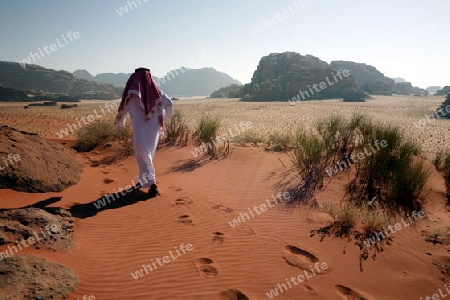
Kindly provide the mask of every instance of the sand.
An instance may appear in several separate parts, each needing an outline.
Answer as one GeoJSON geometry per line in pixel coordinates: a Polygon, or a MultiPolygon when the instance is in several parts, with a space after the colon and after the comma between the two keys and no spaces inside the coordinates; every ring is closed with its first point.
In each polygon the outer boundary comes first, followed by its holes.
{"type": "MultiPolygon", "coordinates": [[[[280,173],[289,162],[286,154],[265,152],[261,147],[233,147],[232,155],[225,159],[211,162],[192,171],[175,171],[174,167],[191,159],[193,145],[181,148],[162,148],[157,153],[155,161],[161,196],[145,201],[130,201],[130,197],[119,198],[114,205],[98,212],[93,203],[104,195],[129,185],[138,172],[134,156],[113,165],[90,166],[90,159],[96,159],[105,153],[78,154],[77,158],[86,166],[79,183],[60,193],[30,194],[0,189],[1,208],[23,207],[56,196],[62,197],[61,201],[50,205],[69,209],[76,204],[90,204],[90,213],[76,215],[73,247],[65,251],[49,252],[29,248],[22,251],[74,269],[82,282],[69,299],[81,299],[85,295],[92,295],[99,299],[238,299],[236,294],[243,293],[250,299],[269,299],[267,293],[285,283],[286,289],[275,299],[421,299],[439,292],[449,280],[433,263],[449,263],[449,247],[425,242],[425,235],[450,225],[450,219],[444,203],[445,186],[442,177],[434,170],[429,183],[425,218],[420,220],[415,227],[404,228],[393,235],[393,244],[385,247],[376,260],[368,259],[361,273],[359,262],[359,248],[345,240],[326,238],[322,243],[318,237],[310,237],[310,231],[329,224],[331,218],[324,213],[306,209],[296,209],[289,212],[283,211],[281,204],[251,217],[248,209],[265,204],[282,191],[275,188],[280,173]],[[142,267],[171,254],[177,258],[168,257],[168,262],[136,280],[132,275],[142,267]],[[305,282],[289,286],[285,279],[305,274],[305,269],[310,276],[305,282]],[[250,218],[235,229],[229,224],[242,213],[248,213],[250,218]],[[315,275],[310,270],[316,263],[328,267],[315,275]],[[182,252],[181,244],[192,250],[182,252]]],[[[354,112],[363,112],[380,122],[402,125],[407,134],[420,140],[426,156],[432,156],[450,141],[450,120],[438,120],[418,130],[413,124],[438,107],[443,100],[439,97],[394,97],[377,97],[365,103],[343,103],[337,100],[303,102],[292,107],[285,103],[239,103],[234,99],[193,99],[176,102],[176,107],[188,116],[191,127],[202,113],[222,116],[224,129],[242,121],[252,121],[254,131],[263,134],[311,125],[315,120],[333,114],[349,116],[354,112]]],[[[84,104],[79,108],[62,112],[56,108],[35,108],[24,110],[11,106],[0,108],[2,123],[24,130],[32,129],[48,138],[58,140],[54,133],[67,123],[91,111],[96,105],[84,104]]],[[[316,198],[322,204],[342,199],[345,178],[338,177],[316,198]]]]}

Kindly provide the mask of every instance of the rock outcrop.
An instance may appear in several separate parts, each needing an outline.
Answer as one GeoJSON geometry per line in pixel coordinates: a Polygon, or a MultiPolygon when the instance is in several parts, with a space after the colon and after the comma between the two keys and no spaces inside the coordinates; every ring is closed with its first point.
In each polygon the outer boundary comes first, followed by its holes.
{"type": "Polygon", "coordinates": [[[437,108],[436,115],[437,115],[444,118],[450,118],[450,93],[446,96],[445,100],[438,109],[437,108]]]}
{"type": "Polygon", "coordinates": [[[232,85],[225,87],[221,88],[210,95],[210,98],[241,98],[245,96],[244,89],[244,85],[233,84],[232,85]]]}
{"type": "Polygon", "coordinates": [[[82,164],[73,157],[73,153],[68,149],[61,145],[54,142],[43,139],[34,134],[19,131],[7,126],[1,126],[0,131],[0,188],[9,189],[26,192],[59,192],[79,181],[82,170],[82,164]]]}
{"type": "Polygon", "coordinates": [[[27,207],[16,209],[0,209],[0,245],[4,245],[0,252],[0,271],[1,275],[0,286],[0,299],[65,299],[73,292],[80,282],[80,278],[69,268],[59,265],[31,255],[23,255],[21,251],[30,251],[31,248],[40,251],[57,251],[67,249],[72,246],[74,220],[71,214],[65,209],[46,206],[60,200],[60,198],[52,198],[27,207]]]}
{"type": "Polygon", "coordinates": [[[435,95],[442,96],[450,94],[450,86],[446,86],[441,89],[437,91],[435,95]]]}
{"type": "Polygon", "coordinates": [[[390,95],[394,92],[394,88],[395,84],[394,80],[385,76],[379,71],[374,67],[363,63],[359,63],[348,61],[332,61],[330,64],[331,67],[337,69],[346,69],[350,71],[360,89],[369,94],[376,95],[390,95]]]}
{"type": "Polygon", "coordinates": [[[413,87],[411,83],[409,82],[396,82],[394,88],[394,92],[395,94],[406,95],[413,95],[411,94],[418,95],[427,95],[429,94],[427,90],[416,87],[413,87]]]}
{"type": "Polygon", "coordinates": [[[251,83],[245,85],[244,91],[246,95],[242,100],[245,101],[273,101],[273,100],[294,102],[318,99],[343,98],[349,97],[363,99],[365,94],[359,89],[350,73],[347,72],[343,74],[343,69],[339,71],[330,67],[327,63],[311,55],[307,55],[303,56],[294,52],[287,52],[283,53],[274,53],[264,57],[260,61],[256,71],[254,72],[251,83]]]}
{"type": "Polygon", "coordinates": [[[80,284],[81,280],[72,270],[64,266],[27,254],[22,254],[0,261],[0,271],[1,275],[0,286],[0,299],[11,300],[17,299],[26,300],[31,300],[40,299],[44,300],[57,299],[66,299],[76,288],[80,284]]]}
{"type": "Polygon", "coordinates": [[[0,84],[6,87],[18,90],[26,91],[30,90],[37,91],[43,91],[47,93],[54,93],[74,96],[82,94],[95,93],[95,94],[102,93],[109,96],[109,99],[115,99],[119,98],[113,85],[80,79],[72,73],[65,71],[58,71],[44,68],[37,65],[27,65],[24,69],[19,63],[9,62],[0,62],[0,84]]]}
{"type": "Polygon", "coordinates": [[[10,88],[4,87],[0,85],[0,101],[5,102],[22,102],[31,101],[31,97],[30,99],[25,91],[23,91],[10,88]]]}

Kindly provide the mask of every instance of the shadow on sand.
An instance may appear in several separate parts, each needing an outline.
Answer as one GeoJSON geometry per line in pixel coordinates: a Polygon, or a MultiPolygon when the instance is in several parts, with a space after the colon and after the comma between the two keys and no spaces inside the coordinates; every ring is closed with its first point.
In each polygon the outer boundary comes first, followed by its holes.
{"type": "MultiPolygon", "coordinates": [[[[104,197],[99,198],[89,203],[83,204],[74,204],[71,208],[67,209],[73,217],[83,219],[93,217],[98,213],[102,211],[113,209],[118,209],[125,206],[132,205],[138,202],[145,201],[151,199],[148,194],[138,189],[136,189],[128,193],[123,196],[119,194],[119,197],[111,198],[116,200],[110,202],[109,204],[105,199],[104,201],[105,205],[101,205],[98,201],[104,199],[104,197]],[[94,203],[97,203],[98,207],[94,205],[94,203]]],[[[47,207],[60,201],[63,197],[51,197],[51,198],[40,201],[30,205],[19,208],[19,209],[32,208],[38,208],[46,211],[53,214],[57,213],[62,208],[58,207],[47,207]]],[[[11,209],[0,209],[0,212],[9,210],[11,209]]]]}
{"type": "Polygon", "coordinates": [[[123,196],[121,194],[118,198],[116,197],[112,199],[116,199],[109,204],[106,200],[101,204],[105,203],[107,205],[102,205],[97,201],[104,199],[104,197],[101,197],[89,203],[83,204],[76,204],[72,206],[69,210],[73,217],[79,218],[83,219],[95,216],[99,212],[112,209],[118,209],[125,206],[132,205],[139,202],[148,200],[152,198],[148,196],[148,194],[138,189],[136,189],[131,192],[127,193],[123,196]],[[94,205],[95,202],[98,206],[94,205]]]}

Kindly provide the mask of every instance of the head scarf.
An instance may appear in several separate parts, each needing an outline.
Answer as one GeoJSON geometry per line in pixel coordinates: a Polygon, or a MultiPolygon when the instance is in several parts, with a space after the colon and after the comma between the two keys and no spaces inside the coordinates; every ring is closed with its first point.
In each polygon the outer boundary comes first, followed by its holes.
{"type": "Polygon", "coordinates": [[[126,103],[128,101],[130,92],[137,92],[140,96],[140,105],[147,121],[151,118],[154,112],[157,112],[159,123],[162,128],[163,126],[163,114],[162,105],[161,92],[154,82],[151,76],[149,69],[143,68],[138,68],[130,77],[127,82],[124,90],[122,96],[122,100],[119,107],[118,112],[117,118],[120,118],[126,103]]]}

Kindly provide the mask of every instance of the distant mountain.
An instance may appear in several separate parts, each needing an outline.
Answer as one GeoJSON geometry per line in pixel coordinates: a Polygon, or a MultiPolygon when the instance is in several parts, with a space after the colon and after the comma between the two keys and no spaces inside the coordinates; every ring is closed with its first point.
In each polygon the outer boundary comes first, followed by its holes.
{"type": "MultiPolygon", "coordinates": [[[[0,61],[0,83],[3,87],[23,91],[35,91],[38,95],[53,94],[57,94],[61,96],[65,95],[85,99],[116,99],[119,97],[114,86],[108,84],[85,80],[79,78],[72,73],[63,70],[59,71],[49,69],[36,65],[27,65],[25,69],[18,63],[0,61]]],[[[10,91],[3,90],[5,93],[10,91]]]]}
{"type": "Polygon", "coordinates": [[[404,83],[408,82],[403,78],[399,77],[395,78],[391,78],[393,79],[395,83],[404,83]]]}
{"type": "Polygon", "coordinates": [[[251,83],[245,85],[245,97],[241,100],[246,101],[289,101],[292,105],[300,101],[319,99],[344,98],[347,101],[364,101],[365,94],[360,90],[353,77],[349,74],[345,75],[318,58],[311,55],[307,55],[303,56],[294,52],[286,52],[282,53],[273,53],[267,56],[261,58],[257,68],[252,77],[251,83]]]}
{"type": "Polygon", "coordinates": [[[77,70],[73,72],[78,78],[88,80],[95,81],[95,77],[86,70],[82,69],[84,70],[77,70]]]}
{"type": "MultiPolygon", "coordinates": [[[[217,71],[212,68],[194,69],[189,69],[182,67],[182,68],[170,71],[162,78],[151,75],[156,84],[167,94],[173,96],[207,96],[220,88],[228,86],[232,84],[242,84],[237,80],[224,73],[217,71]]],[[[74,72],[79,78],[92,80],[99,82],[112,84],[116,87],[120,88],[124,88],[131,74],[132,73],[101,73],[94,76],[85,70],[77,70],[74,72]]]]}
{"type": "Polygon", "coordinates": [[[171,96],[208,96],[215,91],[221,88],[234,84],[242,85],[242,83],[226,74],[218,71],[212,68],[193,69],[189,69],[182,67],[182,68],[169,72],[163,77],[156,80],[155,81],[164,92],[171,96]]]}

